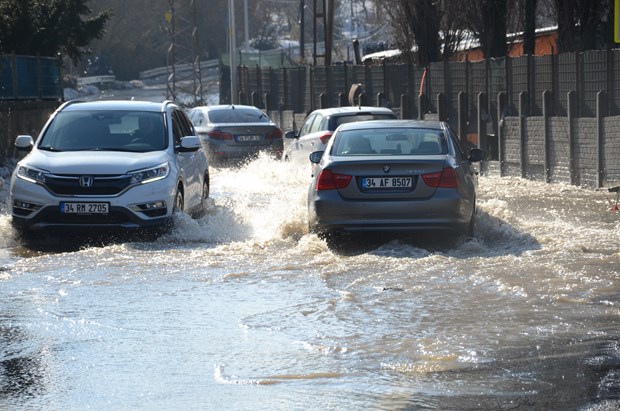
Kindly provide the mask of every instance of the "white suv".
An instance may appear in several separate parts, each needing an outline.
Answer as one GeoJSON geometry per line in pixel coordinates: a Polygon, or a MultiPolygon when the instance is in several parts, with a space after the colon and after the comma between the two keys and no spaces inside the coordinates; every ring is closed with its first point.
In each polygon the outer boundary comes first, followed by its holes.
{"type": "Polygon", "coordinates": [[[179,210],[194,215],[201,211],[209,194],[209,170],[207,160],[193,126],[180,106],[170,101],[161,102],[114,101],[80,102],[70,101],[58,108],[45,125],[36,143],[30,135],[18,135],[15,144],[17,149],[29,152],[16,166],[11,179],[10,192],[10,204],[13,226],[24,236],[41,230],[63,228],[92,232],[109,230],[134,231],[145,228],[161,229],[171,227],[173,211],[179,210]]]}

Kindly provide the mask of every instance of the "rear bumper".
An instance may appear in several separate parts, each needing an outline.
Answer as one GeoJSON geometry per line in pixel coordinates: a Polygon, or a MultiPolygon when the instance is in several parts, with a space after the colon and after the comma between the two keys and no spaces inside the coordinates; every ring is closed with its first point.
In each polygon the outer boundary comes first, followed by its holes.
{"type": "Polygon", "coordinates": [[[265,152],[278,158],[282,158],[283,148],[282,142],[265,145],[258,145],[236,146],[228,145],[224,143],[214,143],[209,140],[208,145],[209,160],[213,161],[222,160],[240,160],[250,158],[256,156],[261,152],[265,152]]]}
{"type": "Polygon", "coordinates": [[[344,201],[334,189],[319,193],[311,192],[308,203],[308,222],[310,230],[318,232],[336,231],[355,232],[365,231],[384,232],[446,231],[455,231],[462,230],[468,225],[473,214],[473,202],[464,200],[453,190],[438,191],[432,198],[412,201],[344,201]]]}

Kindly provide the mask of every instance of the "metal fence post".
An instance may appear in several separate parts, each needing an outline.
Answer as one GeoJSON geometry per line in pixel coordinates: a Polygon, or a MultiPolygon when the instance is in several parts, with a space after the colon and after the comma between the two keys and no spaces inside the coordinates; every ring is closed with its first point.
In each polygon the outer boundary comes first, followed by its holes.
{"type": "Polygon", "coordinates": [[[608,114],[607,95],[605,91],[599,91],[596,95],[596,105],[597,139],[596,143],[597,151],[596,150],[597,158],[596,162],[597,164],[597,187],[603,187],[605,180],[604,150],[604,124],[605,118],[608,114]]]}
{"type": "Polygon", "coordinates": [[[494,159],[490,149],[489,148],[489,143],[487,133],[487,122],[489,118],[489,114],[487,111],[488,104],[487,97],[486,93],[479,92],[477,96],[477,147],[484,149],[487,153],[487,159],[494,159]]]}
{"type": "Polygon", "coordinates": [[[271,101],[271,94],[269,93],[265,93],[264,96],[264,109],[266,113],[268,113],[272,110],[271,101]]]}
{"type": "Polygon", "coordinates": [[[383,105],[384,97],[384,93],[382,92],[378,92],[376,96],[376,107],[382,107],[383,105]]]}
{"type": "Polygon", "coordinates": [[[542,106],[544,128],[543,132],[544,140],[544,178],[547,183],[551,182],[550,157],[550,147],[549,120],[552,114],[553,100],[552,92],[548,90],[545,90],[542,95],[542,100],[543,108],[542,106]]]}
{"type": "Polygon", "coordinates": [[[409,118],[409,110],[408,95],[404,94],[401,94],[400,101],[401,112],[400,113],[400,119],[405,119],[409,118]]]}
{"type": "Polygon", "coordinates": [[[324,93],[320,93],[319,98],[319,108],[322,109],[327,108],[327,95],[324,93]]]}
{"type": "Polygon", "coordinates": [[[346,98],[345,93],[341,92],[339,92],[338,95],[338,107],[344,107],[346,104],[346,98]]]}
{"type": "Polygon", "coordinates": [[[568,137],[569,159],[569,163],[570,181],[572,185],[577,185],[578,179],[576,172],[575,155],[574,139],[575,141],[574,118],[577,113],[577,94],[573,89],[567,93],[567,105],[568,127],[568,137]]]}
{"type": "Polygon", "coordinates": [[[445,94],[443,93],[438,93],[436,97],[437,110],[438,118],[439,121],[446,121],[447,117],[446,110],[446,103],[445,94]]]}
{"type": "Polygon", "coordinates": [[[418,95],[418,109],[419,107],[418,114],[418,119],[423,121],[424,117],[424,113],[426,110],[425,97],[426,96],[422,93],[418,95]]]}
{"type": "Polygon", "coordinates": [[[497,96],[498,123],[497,134],[497,151],[499,163],[499,173],[501,178],[503,176],[504,166],[504,160],[505,156],[504,149],[504,135],[503,131],[505,111],[507,104],[507,94],[504,92],[499,92],[497,96]]]}
{"type": "Polygon", "coordinates": [[[458,119],[457,132],[459,136],[460,141],[464,143],[467,141],[467,123],[468,119],[467,98],[467,93],[462,91],[458,93],[458,101],[457,105],[458,109],[458,119]]]}
{"type": "Polygon", "coordinates": [[[529,97],[527,92],[519,92],[519,123],[520,145],[521,178],[527,178],[527,163],[528,165],[527,156],[527,137],[525,128],[526,118],[528,115],[528,99],[529,97]]]}

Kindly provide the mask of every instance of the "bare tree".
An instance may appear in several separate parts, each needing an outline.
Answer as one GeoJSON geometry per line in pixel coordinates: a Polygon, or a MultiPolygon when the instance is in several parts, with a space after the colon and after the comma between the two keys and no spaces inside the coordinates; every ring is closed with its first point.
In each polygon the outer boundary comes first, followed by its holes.
{"type": "Polygon", "coordinates": [[[414,55],[417,56],[417,64],[426,65],[433,61],[438,61],[440,54],[440,19],[441,13],[438,7],[439,3],[432,0],[380,0],[381,5],[392,23],[395,30],[395,41],[409,62],[414,60],[414,55]],[[417,53],[416,53],[413,46],[417,46],[417,53]]]}
{"type": "Polygon", "coordinates": [[[524,0],[525,27],[523,39],[523,53],[527,55],[535,55],[536,28],[536,14],[537,0],[524,0]]]}
{"type": "Polygon", "coordinates": [[[557,11],[558,31],[557,44],[559,52],[580,51],[599,48],[609,41],[609,37],[608,33],[612,23],[611,17],[611,12],[612,6],[610,0],[555,0],[555,6],[557,11]]]}
{"type": "Polygon", "coordinates": [[[507,13],[508,11],[507,0],[474,0],[469,3],[464,12],[468,27],[480,41],[481,49],[485,58],[494,57],[502,57],[506,55],[507,47],[507,13]]]}

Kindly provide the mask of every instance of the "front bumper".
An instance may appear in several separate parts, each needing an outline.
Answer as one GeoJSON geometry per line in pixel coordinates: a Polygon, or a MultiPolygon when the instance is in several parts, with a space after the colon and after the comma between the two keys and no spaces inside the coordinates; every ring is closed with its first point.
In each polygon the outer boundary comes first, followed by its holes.
{"type": "Polygon", "coordinates": [[[118,229],[129,230],[170,225],[172,220],[173,206],[173,197],[176,188],[173,179],[166,179],[142,185],[132,187],[116,196],[57,196],[40,185],[31,183],[18,178],[13,178],[10,195],[10,203],[13,225],[22,231],[64,228],[85,231],[118,229]],[[109,212],[105,214],[65,214],[60,211],[60,202],[109,203],[109,212]]]}

